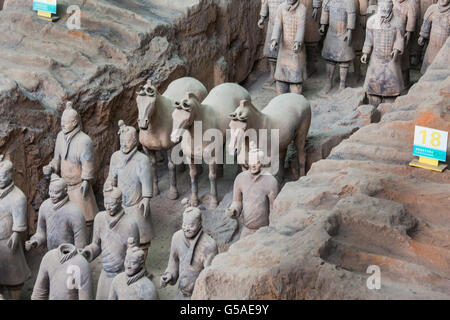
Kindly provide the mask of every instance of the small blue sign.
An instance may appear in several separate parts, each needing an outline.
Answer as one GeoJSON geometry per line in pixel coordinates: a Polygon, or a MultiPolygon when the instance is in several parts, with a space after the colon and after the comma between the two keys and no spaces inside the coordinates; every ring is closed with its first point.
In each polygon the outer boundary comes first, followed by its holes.
{"type": "Polygon", "coordinates": [[[33,10],[38,11],[48,12],[54,14],[58,13],[57,12],[57,9],[56,0],[34,0],[33,3],[33,10]]]}
{"type": "Polygon", "coordinates": [[[429,148],[421,146],[418,146],[414,145],[413,148],[413,155],[416,156],[420,156],[433,159],[439,160],[443,162],[447,161],[446,160],[446,152],[444,151],[429,148]]]}

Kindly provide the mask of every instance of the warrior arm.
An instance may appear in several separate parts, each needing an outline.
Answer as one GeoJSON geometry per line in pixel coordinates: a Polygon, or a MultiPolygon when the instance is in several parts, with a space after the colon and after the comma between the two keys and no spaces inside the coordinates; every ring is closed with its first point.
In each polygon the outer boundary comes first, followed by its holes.
{"type": "Polygon", "coordinates": [[[354,30],[356,26],[356,4],[354,0],[351,0],[348,5],[347,10],[347,30],[354,30]]]}
{"type": "Polygon", "coordinates": [[[241,185],[242,184],[241,180],[242,174],[240,174],[235,180],[233,188],[233,201],[230,207],[237,211],[236,212],[237,216],[241,214],[243,206],[243,195],[241,185]]]}
{"type": "Polygon", "coordinates": [[[274,212],[273,211],[273,208],[274,202],[279,192],[279,187],[278,182],[274,176],[268,196],[270,207],[270,213],[274,212]]]}
{"type": "Polygon", "coordinates": [[[278,42],[280,39],[282,31],[282,5],[280,5],[277,10],[276,18],[275,21],[272,34],[271,40],[274,41],[278,42]]]}
{"type": "Polygon", "coordinates": [[[405,42],[404,35],[405,31],[404,30],[403,25],[402,25],[398,27],[396,33],[396,38],[394,43],[393,50],[398,50],[400,54],[403,54],[404,50],[405,42]]]}
{"type": "Polygon", "coordinates": [[[59,173],[60,172],[61,158],[61,146],[60,148],[61,142],[60,144],[61,139],[65,139],[63,138],[63,134],[64,133],[60,132],[57,137],[55,144],[55,146],[53,158],[49,164],[48,165],[52,168],[55,173],[59,173]]]}
{"type": "Polygon", "coordinates": [[[318,9],[322,7],[322,0],[313,0],[313,8],[317,8],[318,9]]]}
{"type": "Polygon", "coordinates": [[[114,283],[116,283],[115,279],[114,279],[111,285],[108,297],[108,300],[118,300],[118,296],[115,288],[116,284],[114,283]]]}
{"type": "Polygon", "coordinates": [[[92,141],[89,138],[84,145],[83,148],[82,152],[80,156],[80,161],[82,165],[82,167],[81,178],[88,181],[94,179],[95,176],[94,171],[95,173],[94,162],[94,150],[92,141]]]}
{"type": "Polygon", "coordinates": [[[47,236],[46,233],[46,220],[45,213],[44,213],[42,205],[41,205],[38,216],[37,228],[36,232],[30,239],[30,241],[34,241],[33,240],[37,242],[37,246],[39,246],[43,245],[46,241],[47,236]]]}
{"type": "Polygon", "coordinates": [[[86,247],[88,240],[86,222],[80,210],[79,214],[75,215],[74,219],[72,221],[72,229],[74,237],[74,245],[79,249],[86,247]]]}
{"type": "Polygon", "coordinates": [[[167,269],[166,268],[165,273],[170,273],[171,277],[170,284],[174,286],[177,281],[179,276],[179,257],[177,247],[177,240],[175,236],[175,234],[172,239],[170,253],[167,269]]]}
{"type": "Polygon", "coordinates": [[[424,20],[422,26],[421,25],[420,36],[423,38],[428,39],[430,38],[430,34],[432,23],[432,19],[433,7],[429,7],[431,8],[428,8],[424,16],[424,20]]]}
{"type": "Polygon", "coordinates": [[[151,177],[150,162],[148,158],[149,157],[145,157],[145,161],[143,161],[140,167],[139,178],[141,183],[142,189],[142,197],[151,198],[153,195],[152,183],[150,182],[152,181],[151,177]]]}
{"type": "Polygon", "coordinates": [[[115,160],[115,154],[111,155],[109,170],[108,176],[105,182],[105,185],[109,185],[113,187],[117,187],[118,183],[118,179],[117,172],[114,168],[115,160]]]}
{"type": "Polygon", "coordinates": [[[261,3],[261,7],[260,16],[264,18],[265,18],[269,15],[269,11],[268,0],[262,0],[261,3]]]}
{"type": "Polygon", "coordinates": [[[42,260],[36,280],[35,285],[34,283],[33,291],[31,296],[31,300],[48,300],[49,296],[49,277],[47,267],[47,260],[45,256],[44,256],[43,260],[42,260]]]}
{"type": "Polygon", "coordinates": [[[88,263],[86,262],[87,263],[83,266],[82,271],[80,287],[78,291],[78,296],[79,300],[94,300],[93,289],[93,283],[91,271],[88,263]]]}
{"type": "Polygon", "coordinates": [[[217,245],[213,239],[214,243],[214,245],[207,253],[204,259],[203,263],[203,267],[205,268],[211,265],[212,261],[217,254],[218,254],[218,250],[217,245]]]}
{"type": "Polygon", "coordinates": [[[98,219],[99,215],[97,215],[94,221],[94,227],[93,236],[91,244],[88,245],[83,249],[89,252],[89,257],[88,261],[91,262],[97,258],[100,254],[102,250],[101,249],[100,227],[100,223],[98,219]]]}
{"type": "Polygon", "coordinates": [[[329,10],[328,1],[324,1],[322,7],[322,13],[320,21],[321,26],[322,25],[328,25],[329,23],[329,10]]]}
{"type": "Polygon", "coordinates": [[[299,43],[303,43],[304,42],[304,38],[306,26],[306,11],[305,9],[302,15],[301,20],[301,21],[298,25],[295,41],[295,42],[299,43]]]}
{"type": "Polygon", "coordinates": [[[365,54],[369,54],[372,52],[373,44],[373,33],[372,29],[368,28],[366,30],[366,35],[364,45],[362,51],[365,54]]]}
{"type": "Polygon", "coordinates": [[[415,4],[414,4],[411,2],[409,2],[407,17],[406,32],[408,32],[412,33],[416,30],[417,14],[415,4]]]}
{"type": "Polygon", "coordinates": [[[15,208],[13,210],[12,216],[13,220],[13,224],[12,231],[15,232],[22,233],[20,232],[25,232],[27,229],[27,202],[25,197],[18,199],[15,204],[15,208]]]}

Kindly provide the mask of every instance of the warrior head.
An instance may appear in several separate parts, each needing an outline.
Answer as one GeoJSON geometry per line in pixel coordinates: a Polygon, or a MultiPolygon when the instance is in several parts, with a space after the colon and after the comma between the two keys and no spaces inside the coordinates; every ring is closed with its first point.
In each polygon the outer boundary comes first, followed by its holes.
{"type": "Polygon", "coordinates": [[[189,207],[187,208],[186,208],[183,214],[183,218],[182,229],[186,238],[191,239],[195,237],[201,229],[202,227],[202,220],[201,213],[200,209],[199,209],[195,207],[189,207]]]}
{"type": "Polygon", "coordinates": [[[67,185],[64,179],[60,177],[56,174],[52,174],[51,177],[49,189],[49,194],[51,201],[55,204],[59,202],[67,196],[67,185]]]}
{"type": "Polygon", "coordinates": [[[9,186],[13,181],[13,166],[12,162],[8,160],[4,160],[4,156],[0,154],[0,189],[3,189],[9,186]]]}
{"type": "Polygon", "coordinates": [[[378,12],[380,15],[380,17],[384,19],[389,17],[391,15],[393,7],[393,1],[391,0],[381,0],[379,1],[378,2],[378,12]]]}
{"type": "Polygon", "coordinates": [[[122,206],[122,193],[120,189],[109,185],[105,185],[105,187],[103,191],[104,195],[104,205],[107,213],[111,216],[113,216],[117,214],[121,210],[122,206]]]}
{"type": "Polygon", "coordinates": [[[141,271],[144,267],[145,259],[145,255],[143,250],[139,248],[138,244],[137,244],[135,239],[130,237],[127,242],[128,242],[128,248],[126,254],[124,265],[127,276],[131,277],[135,275],[141,271]]]}
{"type": "Polygon", "coordinates": [[[62,115],[61,120],[61,124],[62,130],[64,134],[67,134],[71,132],[80,125],[80,117],[78,113],[72,106],[72,102],[70,102],[70,101],[66,103],[66,107],[62,115]]]}
{"type": "Polygon", "coordinates": [[[444,7],[445,7],[449,4],[450,0],[439,0],[438,3],[438,4],[441,8],[444,7]]]}
{"type": "Polygon", "coordinates": [[[130,126],[126,126],[123,120],[120,120],[118,124],[119,126],[119,130],[118,134],[120,135],[120,149],[124,154],[128,154],[130,152],[136,147],[138,140],[137,132],[135,128],[130,126]]]}
{"type": "Polygon", "coordinates": [[[250,142],[249,159],[249,169],[251,174],[256,175],[260,173],[261,171],[262,163],[263,158],[264,160],[264,152],[260,149],[257,148],[256,144],[252,141],[250,142]]]}

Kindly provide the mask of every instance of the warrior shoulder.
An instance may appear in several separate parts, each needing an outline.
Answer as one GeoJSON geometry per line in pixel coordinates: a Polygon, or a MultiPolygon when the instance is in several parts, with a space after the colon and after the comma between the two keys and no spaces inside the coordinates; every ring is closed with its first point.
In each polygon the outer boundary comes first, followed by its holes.
{"type": "Polygon", "coordinates": [[[23,205],[27,203],[27,199],[25,195],[21,189],[15,185],[14,186],[14,187],[10,194],[11,194],[13,200],[15,205],[23,205]]]}
{"type": "Polygon", "coordinates": [[[438,10],[438,8],[437,4],[434,4],[430,6],[426,11],[424,16],[424,20],[429,18],[432,15],[438,10]]]}
{"type": "Polygon", "coordinates": [[[202,245],[206,251],[212,251],[217,250],[217,244],[215,240],[210,236],[207,233],[203,232],[202,237],[202,245]]]}
{"type": "MultiPolygon", "coordinates": [[[[372,29],[376,28],[376,27],[378,23],[377,23],[379,19],[379,15],[377,14],[373,14],[375,15],[370,16],[367,21],[367,28],[371,28],[372,29]]],[[[394,18],[396,18],[395,15],[394,18]]]]}

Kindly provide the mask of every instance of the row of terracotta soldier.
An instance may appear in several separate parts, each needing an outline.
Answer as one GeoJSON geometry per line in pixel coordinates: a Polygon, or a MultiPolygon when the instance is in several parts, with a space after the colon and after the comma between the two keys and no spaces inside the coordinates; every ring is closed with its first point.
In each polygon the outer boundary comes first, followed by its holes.
{"type": "Polygon", "coordinates": [[[340,81],[340,90],[345,89],[348,70],[353,61],[356,75],[361,75],[360,62],[367,63],[371,54],[370,61],[364,84],[370,103],[376,106],[384,100],[391,100],[398,96],[409,83],[410,56],[414,56],[416,61],[420,59],[421,53],[420,47],[428,43],[421,71],[422,75],[434,59],[450,34],[450,0],[293,0],[262,0],[261,17],[258,23],[260,28],[264,28],[264,23],[268,19],[268,25],[264,53],[271,65],[271,81],[265,85],[270,87],[275,80],[278,93],[293,92],[301,93],[303,84],[308,75],[315,71],[315,63],[316,51],[322,35],[326,35],[323,43],[322,56],[327,64],[327,82],[323,92],[328,93],[331,89],[336,65],[339,65],[340,81]],[[371,16],[368,8],[378,4],[377,13],[371,16]]]}
{"type": "MultiPolygon", "coordinates": [[[[53,160],[43,168],[44,173],[50,176],[49,197],[40,206],[36,233],[22,247],[21,236],[27,232],[26,203],[25,194],[13,183],[13,164],[8,160],[0,159],[0,285],[8,298],[19,299],[23,284],[30,276],[23,249],[28,251],[39,246],[46,247],[48,251],[42,260],[31,299],[93,299],[93,287],[91,271],[88,263],[101,256],[102,269],[96,292],[96,299],[157,299],[156,289],[151,280],[146,277],[145,261],[150,243],[154,236],[150,213],[149,202],[153,194],[150,173],[150,162],[147,156],[137,150],[138,139],[136,129],[119,122],[120,150],[112,155],[109,174],[104,187],[104,201],[105,211],[97,213],[97,206],[90,183],[94,178],[94,153],[92,141],[81,129],[81,118],[69,102],[61,117],[62,130],[57,137],[53,160]],[[92,240],[89,245],[91,229],[93,224],[92,240]]],[[[198,274],[210,264],[217,252],[217,245],[211,237],[202,231],[201,212],[198,208],[190,207],[184,211],[182,229],[173,235],[167,270],[161,278],[161,287],[179,281],[178,299],[186,299],[191,297],[198,274]]],[[[235,182],[233,202],[227,212],[228,216],[237,216],[244,212],[244,226],[241,237],[253,233],[258,229],[269,224],[269,214],[278,192],[278,181],[270,174],[262,170],[263,152],[252,143],[249,155],[249,170],[238,175],[235,182]]],[[[243,112],[247,112],[248,103],[243,102],[234,114],[244,120],[243,112]]]]}

